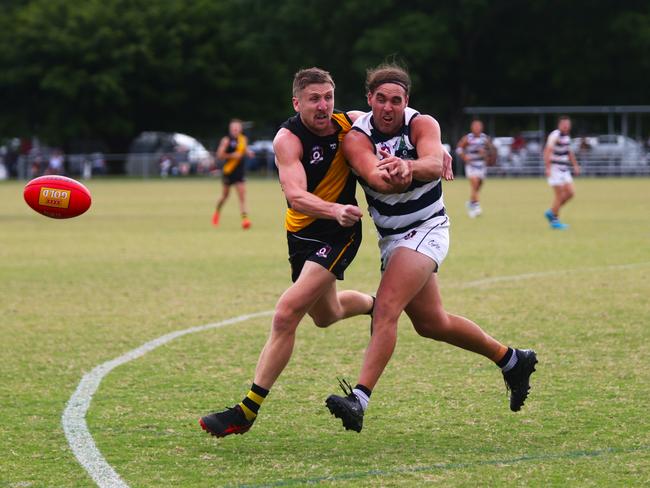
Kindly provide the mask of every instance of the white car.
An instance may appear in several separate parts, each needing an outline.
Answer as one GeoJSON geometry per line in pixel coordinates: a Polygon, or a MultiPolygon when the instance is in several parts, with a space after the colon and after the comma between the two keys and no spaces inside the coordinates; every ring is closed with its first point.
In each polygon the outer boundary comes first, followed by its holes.
{"type": "Polygon", "coordinates": [[[188,150],[188,156],[190,163],[197,165],[204,168],[209,168],[213,162],[211,154],[204,146],[204,145],[194,138],[185,134],[179,133],[174,133],[173,138],[176,147],[184,148],[188,150]]]}
{"type": "Polygon", "coordinates": [[[580,158],[593,161],[604,162],[611,162],[627,164],[640,164],[645,162],[645,152],[642,144],[629,137],[618,134],[604,134],[599,136],[574,138],[572,141],[572,148],[575,154],[580,158]]]}
{"type": "Polygon", "coordinates": [[[176,159],[175,163],[171,169],[177,168],[182,174],[191,173],[203,173],[213,166],[213,158],[210,152],[196,139],[186,134],[148,131],[140,134],[132,143],[127,157],[126,166],[127,174],[148,176],[161,173],[161,160],[174,156],[170,159],[176,159]]]}

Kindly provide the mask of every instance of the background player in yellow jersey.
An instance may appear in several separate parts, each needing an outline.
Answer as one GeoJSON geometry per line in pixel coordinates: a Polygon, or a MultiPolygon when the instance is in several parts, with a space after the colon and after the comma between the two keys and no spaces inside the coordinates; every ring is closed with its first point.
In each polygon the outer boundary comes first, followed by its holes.
{"type": "Polygon", "coordinates": [[[206,415],[199,420],[203,429],[218,437],[244,433],[252,426],[262,402],[290,359],[294,345],[296,329],[305,314],[309,314],[317,326],[326,327],[339,320],[356,315],[371,313],[374,302],[373,296],[352,290],[337,291],[336,280],[342,279],[345,270],[354,258],[361,242],[361,211],[355,199],[356,179],[350,170],[341,152],[341,142],[360,112],[334,112],[334,83],[329,73],[318,68],[308,68],[295,74],[293,86],[293,106],[298,114],[286,121],[275,136],[274,147],[280,182],[288,203],[285,221],[293,284],[283,294],[277,302],[270,335],[260,355],[251,389],[241,403],[224,411],[206,415]]]}
{"type": "Polygon", "coordinates": [[[216,152],[217,159],[224,160],[222,179],[223,185],[222,195],[217,204],[212,220],[214,226],[218,226],[221,210],[230,193],[230,187],[234,185],[238,194],[243,229],[248,229],[251,223],[248,217],[245,194],[245,167],[244,158],[247,154],[248,148],[248,142],[246,137],[243,133],[242,121],[236,119],[232,119],[229,125],[229,134],[223,137],[220,142],[216,152]]]}

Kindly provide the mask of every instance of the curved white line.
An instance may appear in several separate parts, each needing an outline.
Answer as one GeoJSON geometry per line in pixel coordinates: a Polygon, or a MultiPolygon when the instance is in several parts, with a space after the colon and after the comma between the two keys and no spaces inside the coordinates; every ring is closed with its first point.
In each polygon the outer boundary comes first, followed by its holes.
{"type": "MultiPolygon", "coordinates": [[[[84,375],[77,388],[69,400],[62,416],[62,423],[66,438],[76,458],[100,488],[130,488],[100,453],[88,429],[85,417],[94,394],[105,376],[115,368],[140,357],[158,347],[184,335],[213,329],[259,317],[273,315],[273,310],[239,316],[216,323],[197,326],[170,333],[150,341],[114,359],[101,364],[88,373],[84,375]]],[[[650,261],[627,264],[553,271],[494,277],[457,284],[450,284],[449,287],[468,288],[489,285],[495,283],[520,280],[579,272],[624,269],[629,269],[650,265],[650,261]]]]}
{"type": "Polygon", "coordinates": [[[128,488],[128,486],[100,453],[89,431],[85,418],[93,396],[105,376],[115,368],[142,356],[160,346],[187,334],[213,329],[259,317],[272,315],[272,310],[239,316],[216,323],[197,326],[167,334],[150,341],[114,359],[101,364],[88,373],[84,375],[77,388],[69,400],[62,416],[62,424],[68,443],[77,459],[99,487],[114,488],[128,488]]]}

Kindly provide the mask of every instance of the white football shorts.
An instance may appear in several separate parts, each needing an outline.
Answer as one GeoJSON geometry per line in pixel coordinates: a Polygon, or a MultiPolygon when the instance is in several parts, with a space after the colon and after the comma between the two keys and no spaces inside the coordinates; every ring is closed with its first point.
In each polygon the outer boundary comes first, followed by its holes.
{"type": "Polygon", "coordinates": [[[560,186],[573,183],[572,175],[570,167],[565,165],[551,164],[551,170],[550,175],[547,179],[548,184],[553,187],[554,186],[560,186]]]}
{"type": "Polygon", "coordinates": [[[445,258],[448,253],[450,238],[449,233],[450,221],[448,215],[442,215],[431,219],[425,222],[420,226],[401,234],[391,235],[383,237],[379,239],[379,244],[381,260],[381,270],[383,271],[386,267],[393,251],[399,247],[405,247],[416,251],[429,257],[440,267],[445,258]]]}
{"type": "Polygon", "coordinates": [[[485,166],[476,167],[476,166],[469,165],[465,165],[465,174],[467,178],[474,177],[481,179],[485,179],[487,175],[487,171],[485,166]]]}

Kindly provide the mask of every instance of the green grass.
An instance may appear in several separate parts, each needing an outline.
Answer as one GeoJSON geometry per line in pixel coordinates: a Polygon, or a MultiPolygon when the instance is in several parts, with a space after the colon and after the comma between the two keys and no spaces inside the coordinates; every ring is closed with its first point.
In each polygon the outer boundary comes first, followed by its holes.
{"type": "MultiPolygon", "coordinates": [[[[271,321],[266,317],[182,337],[112,371],[99,385],[86,420],[101,453],[131,487],[191,487],[259,485],[413,486],[431,482],[451,486],[638,486],[650,483],[650,327],[650,197],[648,179],[577,180],[577,196],[562,216],[572,227],[566,232],[549,231],[542,214],[550,202],[551,190],[540,180],[488,180],[483,193],[484,216],[472,221],[463,212],[468,185],[464,179],[445,185],[445,198],[452,220],[451,251],[439,274],[447,310],[470,317],[503,343],[536,348],[540,361],[530,397],[521,413],[511,413],[499,371],[484,358],[416,336],[406,318],[401,321],[397,351],[373,395],[362,434],[346,432],[324,407],[325,396],[336,391],[336,375],[355,381],[368,338],[368,318],[351,319],[324,330],[315,328],[308,318],[301,324],[293,359],[272,391],[251,433],[219,440],[203,434],[196,421],[201,414],[238,402],[248,388],[271,321]]],[[[241,231],[235,199],[228,201],[219,229],[210,228],[210,216],[220,185],[216,180],[134,181],[89,181],[95,203],[86,216],[57,222],[35,214],[21,199],[22,183],[0,183],[0,326],[2,362],[0,388],[0,487],[82,487],[94,484],[70,452],[61,425],[61,414],[84,372],[166,333],[271,308],[290,280],[283,226],[284,199],[276,181],[252,180],[248,186],[253,229],[241,231]]],[[[365,240],[346,276],[345,287],[373,292],[378,284],[378,253],[370,219],[365,217],[365,240]]]]}

